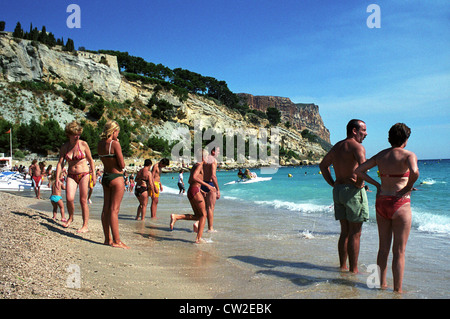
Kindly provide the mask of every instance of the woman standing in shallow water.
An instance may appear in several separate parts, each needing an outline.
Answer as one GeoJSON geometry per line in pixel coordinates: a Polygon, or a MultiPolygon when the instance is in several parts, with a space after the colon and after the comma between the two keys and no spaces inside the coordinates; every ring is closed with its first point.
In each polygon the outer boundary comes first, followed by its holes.
{"type": "Polygon", "coordinates": [[[68,221],[62,226],[69,227],[73,221],[74,217],[74,201],[77,188],[79,188],[79,194],[83,220],[83,226],[77,231],[83,233],[88,231],[89,209],[87,200],[88,196],[89,176],[91,171],[93,178],[94,187],[96,181],[95,170],[95,166],[89,146],[85,141],[80,140],[83,129],[78,122],[74,121],[66,125],[65,132],[69,140],[67,143],[63,144],[60,150],[60,154],[56,172],[56,187],[61,188],[61,183],[60,179],[62,170],[64,167],[64,162],[68,162],[68,173],[66,183],[66,195],[67,209],[69,213],[68,221]]]}
{"type": "Polygon", "coordinates": [[[405,250],[410,231],[412,217],[410,201],[410,194],[415,182],[419,176],[416,154],[405,149],[411,130],[404,123],[396,123],[389,131],[389,141],[392,147],[380,152],[357,168],[355,172],[359,177],[376,186],[377,190],[376,203],[376,215],[379,234],[379,249],[377,259],[377,264],[380,268],[380,284],[383,289],[387,288],[386,276],[387,270],[387,261],[393,236],[393,259],[392,263],[394,284],[394,291],[401,293],[405,262],[405,250]],[[370,177],[365,171],[378,165],[381,180],[381,184],[370,177]]]}
{"type": "Polygon", "coordinates": [[[125,191],[123,172],[125,165],[121,147],[118,138],[120,128],[117,122],[111,120],[106,123],[103,131],[101,135],[101,139],[98,145],[98,154],[104,166],[104,171],[102,179],[102,184],[104,196],[104,203],[101,217],[105,240],[103,244],[115,247],[129,249],[120,239],[118,216],[122,199],[125,191]]]}
{"type": "Polygon", "coordinates": [[[195,243],[203,243],[202,235],[206,221],[207,214],[205,202],[205,197],[201,188],[202,185],[208,188],[212,192],[216,191],[215,187],[212,186],[203,181],[203,165],[208,157],[208,153],[205,149],[202,153],[202,161],[198,162],[192,167],[189,179],[189,188],[187,192],[187,196],[194,212],[194,214],[171,214],[170,229],[173,230],[174,225],[177,220],[193,220],[198,221],[198,226],[194,225],[194,230],[197,234],[195,243]]]}

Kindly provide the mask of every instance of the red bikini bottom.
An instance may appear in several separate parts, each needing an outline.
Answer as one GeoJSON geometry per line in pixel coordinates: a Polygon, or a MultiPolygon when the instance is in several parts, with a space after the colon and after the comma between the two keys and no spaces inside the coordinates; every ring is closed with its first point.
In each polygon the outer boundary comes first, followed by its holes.
{"type": "Polygon", "coordinates": [[[200,187],[189,187],[187,194],[187,197],[190,201],[199,191],[200,193],[200,187]]]}
{"type": "Polygon", "coordinates": [[[382,195],[377,197],[376,202],[376,213],[384,218],[388,219],[392,219],[393,216],[396,211],[402,206],[407,203],[411,202],[409,196],[405,197],[390,196],[384,195],[382,195]]]}
{"type": "Polygon", "coordinates": [[[80,183],[81,179],[87,175],[91,174],[88,172],[84,172],[82,173],[77,173],[73,174],[69,173],[67,176],[72,179],[78,184],[80,183]]]}

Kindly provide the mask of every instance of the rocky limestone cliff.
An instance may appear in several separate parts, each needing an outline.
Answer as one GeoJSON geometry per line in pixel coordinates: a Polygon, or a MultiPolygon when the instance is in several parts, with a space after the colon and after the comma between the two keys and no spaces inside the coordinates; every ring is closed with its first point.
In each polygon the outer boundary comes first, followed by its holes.
{"type": "MultiPolygon", "coordinates": [[[[258,125],[252,124],[239,113],[217,104],[214,100],[194,94],[189,94],[187,100],[181,102],[171,91],[158,90],[156,94],[158,99],[166,100],[178,108],[185,116],[166,122],[154,119],[147,120],[151,111],[145,106],[155,92],[155,85],[136,81],[129,81],[118,70],[116,57],[82,52],[65,52],[57,48],[53,49],[34,41],[12,38],[9,33],[2,32],[0,36],[0,116],[11,122],[29,121],[31,117],[38,119],[42,116],[55,118],[62,126],[74,119],[88,119],[87,114],[68,106],[61,97],[49,92],[37,95],[33,92],[10,87],[12,83],[24,81],[57,83],[74,84],[82,84],[85,90],[110,101],[134,101],[128,113],[119,115],[126,117],[132,125],[139,124],[139,132],[136,141],[143,141],[154,134],[171,142],[178,138],[172,133],[179,128],[193,129],[195,123],[200,123],[200,128],[214,128],[220,131],[245,129],[258,131],[269,123],[262,119],[258,125]]],[[[279,127],[281,138],[281,147],[292,150],[303,159],[320,159],[326,152],[320,144],[302,138],[299,130],[307,128],[329,142],[329,133],[321,121],[317,106],[312,105],[310,109],[296,105],[291,102],[284,107],[277,105],[283,113],[283,121],[290,121],[294,128],[279,127]]],[[[294,160],[294,164],[299,162],[294,160]]]]}
{"type": "Polygon", "coordinates": [[[281,113],[282,123],[289,122],[291,126],[300,132],[307,129],[315,134],[330,144],[330,131],[325,127],[319,112],[319,107],[314,104],[293,103],[289,98],[272,96],[255,96],[245,93],[240,93],[239,96],[250,108],[265,112],[266,112],[269,107],[277,108],[281,113]]]}
{"type": "Polygon", "coordinates": [[[96,59],[88,55],[82,54],[75,54],[56,49],[51,49],[45,45],[34,41],[19,39],[11,37],[4,33],[0,35],[0,66],[3,78],[9,82],[34,81],[59,82],[78,85],[81,83],[85,87],[108,100],[115,99],[121,101],[128,99],[132,99],[138,92],[127,83],[122,81],[122,77],[117,67],[117,61],[114,56],[108,59],[112,66],[105,63],[96,62],[96,59]]]}

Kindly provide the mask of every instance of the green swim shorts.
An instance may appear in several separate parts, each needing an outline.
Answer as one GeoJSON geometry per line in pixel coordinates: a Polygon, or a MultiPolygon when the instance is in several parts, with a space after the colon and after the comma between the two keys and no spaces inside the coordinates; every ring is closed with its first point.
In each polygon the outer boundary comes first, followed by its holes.
{"type": "Polygon", "coordinates": [[[343,184],[336,184],[333,190],[333,195],[335,214],[335,219],[338,220],[346,219],[350,222],[359,223],[367,221],[369,217],[369,210],[367,196],[366,192],[364,188],[359,189],[353,185],[343,184]]]}

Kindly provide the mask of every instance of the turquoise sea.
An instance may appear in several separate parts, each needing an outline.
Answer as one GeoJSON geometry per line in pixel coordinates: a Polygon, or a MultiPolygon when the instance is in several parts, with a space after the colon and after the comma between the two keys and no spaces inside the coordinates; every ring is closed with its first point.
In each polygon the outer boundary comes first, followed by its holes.
{"type": "MultiPolygon", "coordinates": [[[[266,181],[247,184],[238,183],[229,185],[224,185],[237,179],[237,171],[219,171],[217,174],[223,198],[254,205],[255,208],[264,206],[287,211],[294,215],[308,215],[312,219],[332,216],[333,212],[332,189],[325,181],[320,173],[318,166],[299,166],[295,167],[280,167],[275,174],[262,174],[260,169],[251,170],[261,177],[272,177],[271,181],[266,181]]],[[[450,209],[446,200],[450,195],[450,160],[423,160],[419,161],[420,176],[415,185],[417,190],[412,193],[413,228],[422,232],[445,236],[450,236],[450,209]]],[[[370,207],[370,223],[376,223],[375,212],[375,187],[368,183],[369,189],[367,193],[370,207]]],[[[173,174],[167,174],[163,179],[163,184],[170,185],[173,174]]],[[[178,193],[177,187],[169,186],[172,193],[178,193]]],[[[369,174],[376,179],[377,171],[373,170],[369,174]]],[[[186,181],[189,174],[184,173],[186,181]]],[[[177,180],[177,175],[173,178],[177,180]]]]}

